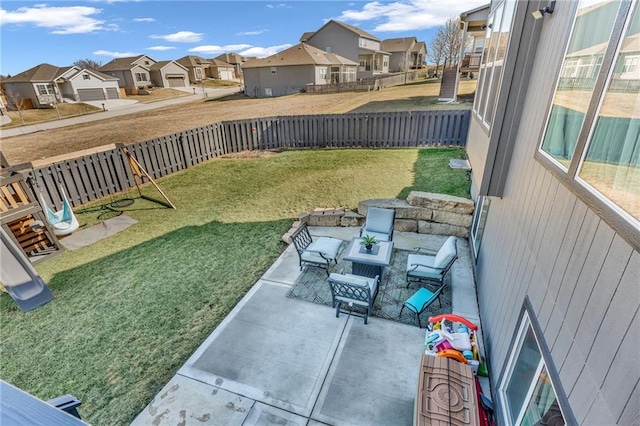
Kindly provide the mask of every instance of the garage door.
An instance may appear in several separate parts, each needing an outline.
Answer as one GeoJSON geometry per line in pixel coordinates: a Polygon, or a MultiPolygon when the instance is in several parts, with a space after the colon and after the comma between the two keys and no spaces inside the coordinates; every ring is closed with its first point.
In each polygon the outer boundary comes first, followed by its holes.
{"type": "Polygon", "coordinates": [[[105,100],[104,91],[100,88],[96,89],[78,89],[78,96],[80,101],[94,101],[105,100]]]}
{"type": "Polygon", "coordinates": [[[169,87],[186,87],[185,80],[184,76],[167,76],[168,84],[169,82],[169,87]]]}
{"type": "Polygon", "coordinates": [[[116,88],[107,88],[106,90],[108,99],[119,99],[119,90],[116,88]]]}

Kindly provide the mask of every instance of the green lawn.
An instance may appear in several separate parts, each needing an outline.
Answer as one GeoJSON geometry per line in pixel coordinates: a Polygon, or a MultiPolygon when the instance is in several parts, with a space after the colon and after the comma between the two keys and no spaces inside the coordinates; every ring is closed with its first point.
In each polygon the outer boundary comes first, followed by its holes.
{"type": "MultiPolygon", "coordinates": [[[[448,165],[449,158],[464,158],[465,151],[457,149],[429,149],[363,150],[336,150],[288,151],[259,158],[214,160],[159,180],[160,185],[178,208],[171,210],[140,198],[125,212],[140,223],[115,236],[80,250],[67,252],[41,264],[37,268],[56,296],[56,300],[27,314],[21,313],[6,294],[0,295],[0,313],[2,317],[2,342],[0,370],[2,379],[46,400],[70,392],[83,401],[80,411],[84,419],[95,425],[128,424],[143,409],[285,248],[280,239],[300,212],[317,207],[345,206],[353,209],[362,199],[406,196],[411,189],[468,196],[469,182],[467,172],[451,170],[448,165]]],[[[99,212],[89,206],[79,216],[81,223],[94,223],[99,212]]],[[[156,195],[150,186],[143,189],[147,195],[156,195]]]]}

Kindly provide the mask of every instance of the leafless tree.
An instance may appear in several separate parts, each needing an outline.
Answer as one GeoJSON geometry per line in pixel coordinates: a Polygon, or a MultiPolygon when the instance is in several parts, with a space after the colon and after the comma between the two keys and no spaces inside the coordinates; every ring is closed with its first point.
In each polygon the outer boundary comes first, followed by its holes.
{"type": "Polygon", "coordinates": [[[74,62],[73,65],[78,67],[81,69],[98,70],[101,66],[102,68],[102,62],[87,58],[85,59],[81,59],[74,62]]]}
{"type": "Polygon", "coordinates": [[[429,45],[428,54],[429,59],[436,65],[436,77],[438,74],[440,65],[443,59],[445,59],[445,45],[444,32],[439,29],[431,41],[429,45]]]}
{"type": "Polygon", "coordinates": [[[23,113],[24,110],[28,109],[30,103],[28,99],[24,99],[20,97],[17,93],[12,90],[8,90],[3,85],[3,93],[7,102],[8,111],[9,110],[15,111],[18,115],[20,119],[22,124],[25,124],[23,113]]]}
{"type": "Polygon", "coordinates": [[[442,25],[438,29],[436,34],[432,40],[429,54],[431,59],[435,61],[436,57],[444,61],[444,68],[456,66],[458,61],[461,47],[468,45],[471,40],[466,35],[463,40],[463,31],[460,27],[459,22],[459,18],[456,16],[450,18],[442,25]]]}

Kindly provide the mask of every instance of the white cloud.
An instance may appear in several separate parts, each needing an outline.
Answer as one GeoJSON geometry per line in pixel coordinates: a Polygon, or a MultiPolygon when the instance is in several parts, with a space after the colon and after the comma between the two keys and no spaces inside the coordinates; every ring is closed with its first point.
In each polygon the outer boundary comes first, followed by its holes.
{"type": "Polygon", "coordinates": [[[132,52],[118,52],[103,50],[98,50],[93,52],[94,55],[101,56],[106,56],[116,58],[126,57],[130,57],[139,55],[138,53],[132,52]]]}
{"type": "Polygon", "coordinates": [[[173,50],[171,49],[176,49],[176,47],[170,46],[154,46],[146,48],[146,50],[162,51],[173,50]]]}
{"type": "Polygon", "coordinates": [[[241,32],[236,33],[237,36],[244,36],[259,35],[268,31],[268,30],[264,30],[249,31],[241,32]]]}
{"type": "Polygon", "coordinates": [[[138,22],[155,22],[155,20],[154,18],[150,18],[146,17],[147,18],[134,18],[133,21],[138,22]]]}
{"type": "Polygon", "coordinates": [[[162,35],[151,35],[150,38],[155,39],[161,39],[170,42],[183,42],[188,43],[201,41],[204,35],[203,33],[197,33],[189,31],[180,31],[172,34],[162,35]]]}
{"type": "Polygon", "coordinates": [[[484,0],[458,0],[454,2],[444,2],[440,0],[403,0],[390,3],[383,3],[376,1],[367,3],[359,9],[344,10],[337,20],[359,23],[371,21],[375,26],[372,31],[385,32],[398,32],[427,29],[444,24],[448,18],[458,15],[463,12],[480,6],[488,2],[484,0]]]}
{"type": "Polygon", "coordinates": [[[13,24],[30,24],[44,28],[51,28],[53,34],[74,34],[89,33],[101,30],[117,30],[118,28],[116,24],[104,25],[105,21],[94,17],[103,11],[98,8],[83,6],[58,7],[39,4],[32,7],[21,7],[13,11],[8,11],[4,9],[0,9],[0,25],[13,24]]]}
{"type": "Polygon", "coordinates": [[[288,48],[292,46],[292,44],[281,44],[283,45],[278,45],[267,47],[260,47],[254,46],[247,49],[243,51],[239,52],[242,56],[254,56],[260,58],[266,57],[288,48]]]}
{"type": "Polygon", "coordinates": [[[280,8],[290,8],[292,7],[284,3],[280,3],[278,4],[267,4],[266,7],[271,9],[280,8]]]}
{"type": "Polygon", "coordinates": [[[187,50],[191,52],[210,55],[217,54],[232,52],[236,52],[240,50],[247,49],[253,46],[249,44],[239,44],[235,45],[227,45],[223,46],[213,45],[208,45],[198,46],[187,50]]]}

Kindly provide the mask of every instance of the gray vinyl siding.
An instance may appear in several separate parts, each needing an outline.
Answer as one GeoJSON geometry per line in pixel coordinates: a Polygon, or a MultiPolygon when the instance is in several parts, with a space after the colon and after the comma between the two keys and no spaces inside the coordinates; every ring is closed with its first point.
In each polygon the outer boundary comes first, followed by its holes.
{"type": "MultiPolygon", "coordinates": [[[[559,375],[561,390],[567,397],[576,421],[585,424],[638,424],[640,413],[639,391],[640,369],[638,353],[640,333],[638,310],[640,303],[640,254],[579,198],[560,182],[534,158],[543,130],[572,22],[576,4],[572,2],[558,2],[553,15],[540,20],[542,31],[536,48],[536,57],[523,107],[503,196],[492,198],[476,268],[477,288],[484,335],[494,389],[512,350],[510,344],[524,300],[527,295],[533,307],[533,316],[542,328],[544,343],[550,351],[553,364],[559,375]]],[[[479,128],[480,124],[474,119],[469,133],[468,150],[476,186],[483,172],[483,157],[488,139],[479,128]]]]}
{"type": "Polygon", "coordinates": [[[330,23],[320,31],[316,32],[312,38],[308,40],[308,44],[321,50],[325,51],[327,47],[331,47],[331,53],[337,54],[358,63],[359,49],[359,41],[360,37],[355,33],[336,23],[330,23]]]}
{"type": "Polygon", "coordinates": [[[271,67],[247,68],[243,70],[243,74],[245,90],[245,94],[251,97],[265,97],[265,88],[271,88],[272,92],[272,96],[279,96],[297,93],[304,89],[308,83],[316,83],[316,74],[314,65],[303,65],[299,66],[277,66],[275,75],[271,73],[271,67]]]}

